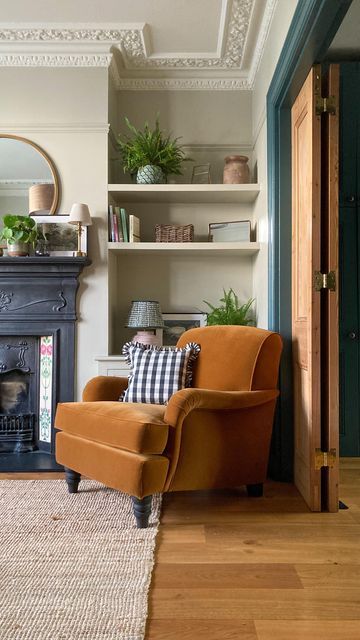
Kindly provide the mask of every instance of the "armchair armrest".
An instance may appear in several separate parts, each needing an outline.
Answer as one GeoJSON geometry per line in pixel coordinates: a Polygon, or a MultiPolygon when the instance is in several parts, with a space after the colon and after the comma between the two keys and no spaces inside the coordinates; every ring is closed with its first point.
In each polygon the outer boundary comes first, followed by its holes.
{"type": "Polygon", "coordinates": [[[83,396],[82,398],[84,402],[105,401],[117,401],[122,393],[128,387],[128,380],[126,377],[108,376],[98,376],[88,381],[83,391],[83,396]]]}
{"type": "Polygon", "coordinates": [[[254,407],[274,400],[279,394],[278,390],[236,391],[220,391],[204,389],[188,388],[176,392],[170,399],[164,417],[164,421],[174,427],[192,411],[198,409],[221,411],[222,410],[228,411],[254,407]]]}

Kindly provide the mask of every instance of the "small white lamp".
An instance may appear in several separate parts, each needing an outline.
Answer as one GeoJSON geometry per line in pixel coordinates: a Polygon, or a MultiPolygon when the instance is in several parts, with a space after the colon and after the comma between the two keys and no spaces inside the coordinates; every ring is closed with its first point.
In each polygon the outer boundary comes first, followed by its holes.
{"type": "Polygon", "coordinates": [[[81,203],[76,203],[72,205],[70,215],[69,224],[78,225],[78,249],[75,255],[79,257],[87,255],[81,251],[81,242],[82,226],[88,226],[92,225],[92,222],[88,205],[81,203]]]}
{"type": "Polygon", "coordinates": [[[125,327],[129,328],[133,328],[137,329],[137,334],[132,339],[133,342],[139,342],[143,344],[160,346],[161,340],[153,332],[155,329],[164,327],[164,323],[161,312],[159,301],[137,300],[132,302],[132,304],[125,327]]]}

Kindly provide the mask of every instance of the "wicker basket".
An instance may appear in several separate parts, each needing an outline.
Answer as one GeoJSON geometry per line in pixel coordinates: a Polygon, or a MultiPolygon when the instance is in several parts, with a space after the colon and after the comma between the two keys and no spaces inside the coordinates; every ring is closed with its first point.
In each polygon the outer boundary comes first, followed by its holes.
{"type": "Polygon", "coordinates": [[[169,225],[159,224],[155,226],[155,236],[156,242],[192,242],[194,239],[194,227],[192,224],[186,225],[169,225]]]}

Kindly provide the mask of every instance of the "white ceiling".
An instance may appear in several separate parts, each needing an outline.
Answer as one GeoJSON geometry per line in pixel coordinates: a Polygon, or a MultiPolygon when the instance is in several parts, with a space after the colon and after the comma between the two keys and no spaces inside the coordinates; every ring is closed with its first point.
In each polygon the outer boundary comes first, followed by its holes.
{"type": "Polygon", "coordinates": [[[0,31],[0,65],[13,66],[106,66],[111,64],[112,76],[119,88],[140,89],[251,89],[261,57],[276,3],[287,0],[135,0],[34,0],[14,0],[6,3],[2,0],[0,31]]]}

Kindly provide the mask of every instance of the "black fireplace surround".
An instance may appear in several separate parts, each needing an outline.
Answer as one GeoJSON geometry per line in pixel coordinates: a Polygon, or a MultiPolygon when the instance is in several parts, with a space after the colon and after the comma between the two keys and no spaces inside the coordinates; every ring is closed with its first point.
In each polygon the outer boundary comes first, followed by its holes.
{"type": "Polygon", "coordinates": [[[91,262],[85,257],[0,257],[0,472],[54,471],[62,468],[55,463],[54,450],[55,442],[54,417],[57,403],[74,400],[76,300],[79,273],[91,262]]]}

